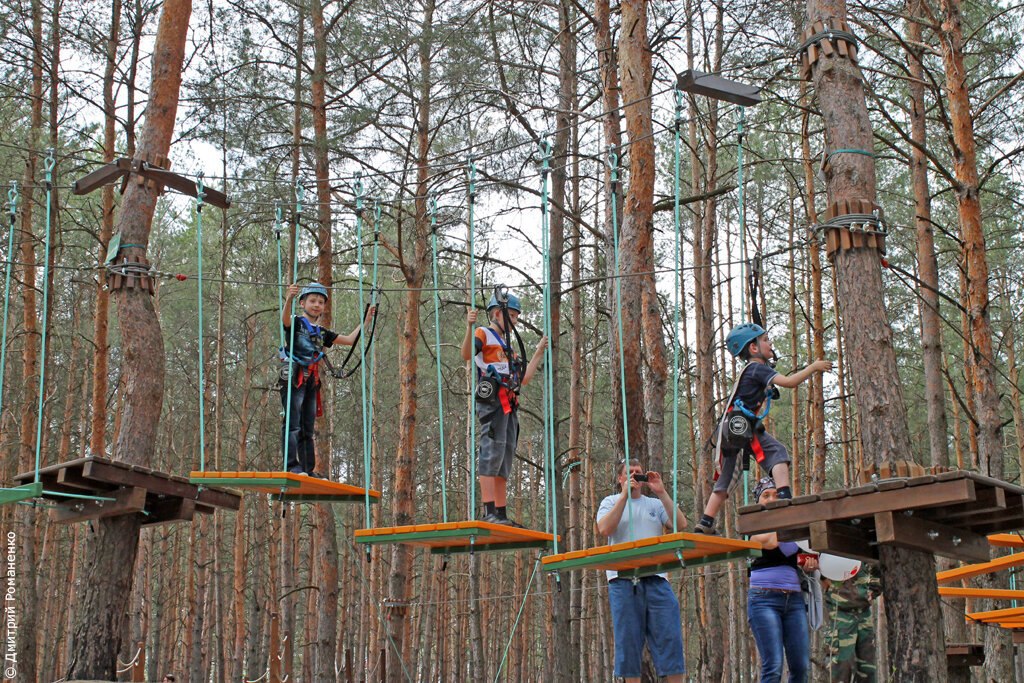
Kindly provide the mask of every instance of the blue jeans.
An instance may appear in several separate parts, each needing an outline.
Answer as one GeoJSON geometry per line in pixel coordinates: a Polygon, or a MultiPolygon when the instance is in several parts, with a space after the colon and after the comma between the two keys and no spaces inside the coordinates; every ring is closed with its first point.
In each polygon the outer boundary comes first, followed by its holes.
{"type": "MultiPolygon", "coordinates": [[[[313,473],[316,464],[315,451],[315,424],[317,405],[317,395],[319,388],[311,377],[306,377],[301,386],[292,385],[290,398],[291,406],[288,416],[288,432],[284,437],[287,470],[300,469],[307,473],[313,473]]],[[[283,385],[280,390],[283,409],[288,410],[288,387],[283,385]]],[[[293,369],[296,374],[303,370],[297,366],[293,369]]]]}
{"type": "Polygon", "coordinates": [[[642,577],[634,590],[632,579],[614,579],[609,582],[609,595],[615,644],[614,673],[616,677],[641,677],[643,649],[645,641],[654,662],[657,673],[660,677],[685,673],[680,613],[678,601],[668,581],[660,576],[642,577]]]}
{"type": "Polygon", "coordinates": [[[805,601],[802,592],[781,592],[751,587],[748,596],[748,619],[761,661],[760,683],[777,683],[781,681],[784,655],[789,667],[789,683],[803,683],[807,680],[810,664],[810,638],[805,601]]]}

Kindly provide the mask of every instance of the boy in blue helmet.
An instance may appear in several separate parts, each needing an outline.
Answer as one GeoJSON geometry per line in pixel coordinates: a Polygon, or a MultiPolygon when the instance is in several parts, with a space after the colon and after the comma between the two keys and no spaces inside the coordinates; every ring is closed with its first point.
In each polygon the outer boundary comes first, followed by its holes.
{"type": "Polygon", "coordinates": [[[739,448],[722,443],[728,438],[723,432],[723,426],[732,423],[728,419],[720,422],[712,443],[716,454],[716,472],[713,490],[694,532],[714,534],[715,518],[722,504],[727,498],[735,472],[738,458],[742,450],[749,450],[766,475],[772,477],[776,485],[779,499],[793,498],[789,482],[791,457],[784,445],[765,431],[761,421],[767,416],[772,399],[778,396],[777,387],[793,389],[816,373],[823,373],[832,370],[832,361],[819,360],[791,375],[783,375],[774,369],[776,357],[767,331],[758,324],[744,323],[731,330],[726,339],[727,350],[734,356],[746,362],[729,400],[726,417],[736,418],[739,412],[751,423],[749,442],[739,448]]]}
{"type": "Polygon", "coordinates": [[[481,425],[478,455],[478,472],[484,511],[481,521],[517,527],[522,526],[507,517],[507,481],[519,436],[518,405],[519,390],[531,380],[540,364],[548,340],[542,336],[530,361],[524,366],[525,351],[515,326],[522,311],[519,298],[498,287],[487,305],[488,326],[474,329],[478,312],[474,307],[467,313],[467,329],[461,348],[463,360],[474,359],[477,372],[476,412],[481,425]],[[514,353],[511,343],[512,334],[516,338],[521,354],[514,353]]]}
{"type": "Polygon", "coordinates": [[[316,463],[314,440],[315,434],[315,418],[322,415],[319,364],[324,355],[323,349],[338,344],[352,346],[356,341],[363,326],[369,323],[375,312],[374,307],[368,307],[365,321],[348,335],[340,335],[317,324],[324,311],[329,296],[327,288],[317,282],[313,282],[300,289],[296,283],[287,288],[282,321],[286,346],[284,352],[286,361],[290,357],[293,362],[283,364],[281,390],[282,408],[288,411],[290,397],[287,431],[283,436],[287,470],[292,473],[314,475],[316,463]],[[292,302],[298,295],[301,314],[291,316],[292,302]],[[287,378],[291,364],[292,383],[289,397],[287,378]]]}

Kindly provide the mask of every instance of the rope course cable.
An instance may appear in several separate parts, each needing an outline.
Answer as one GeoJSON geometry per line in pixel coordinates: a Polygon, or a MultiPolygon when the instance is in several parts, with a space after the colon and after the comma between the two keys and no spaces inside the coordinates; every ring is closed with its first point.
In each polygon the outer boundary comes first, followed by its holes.
{"type": "Polygon", "coordinates": [[[442,515],[444,523],[448,522],[446,458],[443,401],[443,381],[441,368],[440,309],[440,299],[438,289],[437,239],[437,199],[433,194],[428,200],[431,240],[433,295],[435,338],[435,359],[437,390],[439,434],[439,448],[441,471],[442,515]]]}
{"type": "MultiPolygon", "coordinates": [[[[549,340],[545,347],[543,404],[544,426],[544,467],[546,487],[546,504],[545,508],[546,530],[554,535],[553,546],[554,552],[558,554],[557,493],[557,482],[555,458],[556,445],[554,426],[554,400],[551,315],[552,316],[551,290],[550,283],[546,283],[543,288],[543,321],[544,335],[549,340]]],[[[549,136],[545,135],[541,141],[542,164],[541,215],[542,249],[545,280],[549,280],[551,271],[550,246],[550,218],[548,200],[551,156],[552,148],[549,136]]],[[[556,573],[556,580],[560,584],[560,576],[556,573]]]]}
{"type": "MultiPolygon", "coordinates": [[[[475,213],[476,191],[476,167],[475,162],[471,157],[467,166],[467,212],[468,224],[467,228],[469,268],[469,295],[467,303],[469,307],[473,307],[476,293],[475,254],[475,213]]],[[[476,520],[476,485],[477,477],[476,468],[477,460],[475,452],[476,446],[476,433],[475,404],[477,372],[475,361],[472,357],[469,362],[470,391],[468,400],[469,412],[468,418],[470,434],[468,458],[470,462],[470,496],[468,516],[469,520],[476,520]]]]}
{"type": "Polygon", "coordinates": [[[50,253],[51,249],[53,197],[53,172],[56,162],[51,148],[44,162],[46,190],[46,215],[45,222],[42,318],[41,326],[40,347],[43,357],[40,367],[38,390],[38,401],[36,421],[35,459],[34,483],[40,483],[40,473],[42,446],[42,433],[44,414],[46,370],[48,364],[44,361],[47,348],[49,311],[50,253]]]}
{"type": "Polygon", "coordinates": [[[7,259],[5,265],[2,334],[0,338],[0,420],[2,420],[3,413],[4,385],[8,333],[9,311],[11,296],[11,285],[15,228],[17,217],[17,208],[19,197],[17,181],[11,181],[7,196],[8,200],[9,228],[8,232],[7,259]]]}
{"type": "Polygon", "coordinates": [[[202,227],[203,210],[205,194],[202,173],[197,178],[197,194],[195,200],[195,214],[197,238],[197,258],[198,280],[197,284],[198,342],[199,436],[200,470],[205,472],[205,372],[204,349],[205,344],[204,335],[203,280],[203,236],[202,227]]]}

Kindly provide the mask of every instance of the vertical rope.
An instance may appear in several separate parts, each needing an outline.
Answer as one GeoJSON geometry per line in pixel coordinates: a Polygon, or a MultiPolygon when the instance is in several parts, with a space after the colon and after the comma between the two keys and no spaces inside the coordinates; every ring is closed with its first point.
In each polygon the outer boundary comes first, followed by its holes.
{"type": "MultiPolygon", "coordinates": [[[[740,106],[737,123],[737,165],[738,187],[739,236],[740,244],[740,311],[741,321],[746,319],[746,300],[745,296],[746,284],[745,274],[746,260],[745,202],[745,192],[743,146],[745,115],[745,107],[740,106]]],[[[743,468],[744,505],[749,504],[749,468],[743,468]]],[[[751,306],[756,307],[756,300],[751,300],[751,306]]]]}
{"type": "Polygon", "coordinates": [[[680,292],[681,288],[681,272],[683,265],[681,246],[681,140],[683,101],[683,92],[675,89],[674,152],[674,209],[673,213],[674,231],[674,258],[675,262],[674,277],[673,356],[672,384],[673,388],[672,408],[673,454],[673,533],[678,532],[678,492],[679,468],[678,463],[679,441],[679,334],[681,310],[680,292]]]}
{"type": "Polygon", "coordinates": [[[199,172],[196,183],[197,191],[195,205],[197,236],[197,274],[198,346],[198,378],[199,400],[199,434],[200,470],[205,472],[205,378],[204,355],[204,328],[203,283],[202,214],[205,195],[202,172],[199,172]]]}
{"type": "Polygon", "coordinates": [[[556,469],[555,455],[556,448],[554,422],[554,396],[552,352],[551,289],[549,186],[552,148],[549,136],[545,135],[541,143],[541,152],[543,156],[541,173],[542,179],[542,245],[544,276],[543,301],[543,329],[548,341],[544,351],[544,393],[545,465],[545,479],[547,486],[546,530],[553,535],[553,549],[555,554],[559,552],[557,507],[557,488],[559,484],[556,469]],[[550,516],[550,524],[547,520],[550,516]]]}
{"type": "Polygon", "coordinates": [[[432,192],[429,201],[429,209],[431,236],[435,338],[435,363],[436,369],[441,468],[441,483],[443,520],[446,524],[448,520],[447,502],[446,465],[443,400],[443,391],[441,363],[440,317],[439,313],[440,301],[438,286],[437,243],[437,198],[432,192]]]}
{"type": "Polygon", "coordinates": [[[2,332],[2,338],[0,338],[0,422],[3,415],[4,380],[6,367],[6,356],[8,332],[8,324],[12,271],[14,259],[14,238],[19,194],[16,181],[11,181],[8,196],[9,227],[8,242],[5,266],[5,275],[2,332]]]}
{"type": "MultiPolygon", "coordinates": [[[[628,480],[631,464],[630,445],[626,396],[624,358],[624,341],[621,286],[622,280],[619,243],[619,231],[617,211],[618,162],[619,160],[614,145],[608,145],[607,160],[610,172],[610,195],[613,232],[614,265],[618,347],[622,421],[624,440],[624,465],[628,480]]],[[[627,515],[630,540],[633,540],[633,526],[631,496],[631,486],[627,494],[627,515]]]]}
{"type": "MultiPolygon", "coordinates": [[[[40,483],[40,471],[42,444],[42,430],[44,411],[47,342],[48,332],[48,311],[52,215],[53,171],[55,166],[54,150],[50,148],[45,161],[46,213],[44,246],[43,295],[42,313],[40,363],[38,390],[37,423],[35,450],[35,470],[34,483],[40,483]]],[[[25,283],[30,286],[35,283],[25,283]]]]}
{"type": "MultiPolygon", "coordinates": [[[[364,528],[370,528],[371,524],[370,490],[371,480],[371,472],[370,444],[368,437],[370,427],[368,410],[366,352],[366,330],[361,330],[359,337],[360,353],[361,397],[364,482],[364,528]]],[[[365,272],[363,256],[363,231],[364,187],[360,174],[357,173],[354,184],[356,228],[357,238],[357,260],[359,276],[358,307],[361,316],[365,307],[364,286],[365,272]]],[[[368,555],[371,551],[367,546],[366,551],[368,555]]]]}
{"type": "MultiPolygon", "coordinates": [[[[470,450],[468,454],[470,463],[470,479],[469,484],[470,496],[468,517],[470,521],[475,520],[477,479],[476,470],[476,428],[475,403],[476,381],[477,370],[475,362],[475,340],[473,345],[469,371],[470,379],[470,395],[469,399],[470,411],[469,419],[470,431],[470,450]]],[[[476,287],[474,237],[475,228],[474,215],[476,191],[476,167],[474,161],[470,158],[467,169],[468,191],[467,197],[468,211],[468,241],[470,286],[467,305],[471,311],[474,306],[476,287]]]]}
{"type": "MultiPolygon", "coordinates": [[[[289,312],[290,322],[289,342],[286,353],[288,364],[288,375],[286,391],[284,433],[283,464],[282,470],[287,471],[287,458],[290,442],[291,400],[295,367],[292,351],[294,347],[295,331],[294,318],[296,303],[293,298],[289,312]]],[[[298,246],[305,189],[298,179],[295,183],[295,208],[294,233],[292,247],[292,280],[297,282],[298,256],[298,246]]],[[[297,442],[296,444],[296,461],[298,462],[297,442]]]]}

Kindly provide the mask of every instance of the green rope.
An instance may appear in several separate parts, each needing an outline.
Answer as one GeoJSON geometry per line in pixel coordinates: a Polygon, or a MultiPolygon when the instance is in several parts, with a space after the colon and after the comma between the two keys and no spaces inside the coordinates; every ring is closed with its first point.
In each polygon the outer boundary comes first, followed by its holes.
{"type": "Polygon", "coordinates": [[[541,555],[538,554],[525,592],[524,597],[519,609],[507,642],[497,671],[494,679],[494,683],[498,681],[506,662],[511,643],[519,624],[532,588],[535,577],[539,566],[541,562],[541,555]]]}
{"type": "MultiPolygon", "coordinates": [[[[292,394],[295,365],[291,351],[294,347],[295,331],[294,318],[296,307],[296,303],[293,298],[289,312],[290,322],[290,329],[288,350],[286,354],[288,358],[288,377],[286,390],[285,417],[283,436],[283,464],[282,471],[287,471],[287,458],[290,442],[291,398],[292,394]]],[[[296,207],[295,211],[294,234],[292,248],[293,253],[292,276],[293,280],[297,279],[298,259],[298,245],[305,190],[300,181],[296,181],[295,188],[296,207]]],[[[298,462],[297,443],[295,457],[298,462]]],[[[282,327],[283,325],[283,303],[282,305],[282,327]]],[[[279,277],[280,275],[280,261],[279,263],[279,277]]]]}
{"type": "Polygon", "coordinates": [[[558,540],[557,493],[558,484],[555,459],[556,446],[554,424],[554,396],[552,352],[551,297],[551,271],[549,226],[550,222],[549,205],[549,183],[552,149],[549,137],[545,135],[541,143],[540,150],[543,156],[541,173],[542,191],[542,248],[545,285],[543,291],[543,329],[548,341],[544,351],[544,393],[545,464],[546,498],[546,530],[553,535],[553,550],[556,555],[559,551],[558,540]]]}
{"type": "MultiPolygon", "coordinates": [[[[738,139],[737,148],[738,200],[740,252],[739,276],[740,282],[740,306],[741,318],[745,320],[746,312],[746,278],[745,274],[746,260],[745,197],[744,167],[743,158],[744,144],[743,146],[745,115],[745,107],[740,106],[737,124],[737,135],[738,139]]],[[[744,505],[748,504],[749,492],[749,470],[743,469],[744,505]]],[[[758,306],[756,301],[751,301],[751,308],[758,306]]]]}
{"type": "MultiPolygon", "coordinates": [[[[608,145],[608,160],[610,174],[610,194],[613,234],[615,285],[619,365],[622,421],[624,440],[624,466],[628,478],[630,474],[631,461],[629,440],[628,413],[626,398],[624,358],[624,340],[622,308],[621,273],[617,208],[618,160],[614,145],[608,145]]],[[[630,540],[633,540],[633,520],[631,500],[631,486],[627,493],[627,515],[630,540]]]]}
{"type": "Polygon", "coordinates": [[[45,172],[46,200],[46,215],[44,247],[43,297],[41,339],[41,358],[38,391],[37,424],[35,450],[35,470],[34,483],[40,483],[40,471],[42,444],[42,427],[44,415],[45,381],[47,364],[45,356],[47,351],[49,287],[52,215],[53,172],[55,165],[54,151],[51,147],[44,163],[45,172]]]}
{"type": "Polygon", "coordinates": [[[205,472],[205,403],[204,332],[203,285],[202,213],[205,195],[202,172],[199,172],[196,183],[197,189],[195,205],[197,233],[197,256],[198,264],[197,291],[198,325],[198,372],[199,408],[200,470],[205,472]]]}
{"type": "Polygon", "coordinates": [[[11,181],[8,196],[9,228],[7,255],[5,266],[5,275],[2,332],[2,338],[0,338],[0,421],[3,414],[4,381],[6,366],[6,356],[8,332],[8,325],[12,271],[14,260],[14,239],[17,211],[17,206],[19,195],[16,181],[11,181]]]}
{"type": "MultiPolygon", "coordinates": [[[[470,431],[470,451],[469,455],[470,467],[470,484],[469,521],[475,520],[477,479],[476,470],[476,416],[474,415],[477,372],[475,360],[475,353],[471,356],[469,373],[470,377],[470,413],[469,417],[470,431]]],[[[470,284],[468,305],[471,311],[474,305],[476,288],[474,245],[474,234],[475,230],[474,215],[476,192],[476,166],[471,158],[467,168],[468,190],[467,198],[468,210],[468,236],[469,270],[470,284]]],[[[475,340],[471,349],[475,352],[475,340]]]]}
{"type": "MultiPolygon", "coordinates": [[[[854,148],[843,148],[832,151],[826,158],[826,164],[830,161],[832,157],[841,154],[853,154],[867,156],[873,158],[876,156],[873,151],[854,148]]],[[[743,108],[741,106],[741,113],[743,108]]]]}
{"type": "Polygon", "coordinates": [[[441,483],[443,520],[446,524],[448,520],[447,502],[446,465],[443,400],[443,388],[441,367],[440,302],[438,283],[437,244],[437,202],[436,197],[432,192],[429,201],[429,209],[431,236],[432,260],[433,290],[435,337],[435,364],[436,368],[441,471],[441,483]]]}
{"type": "Polygon", "coordinates": [[[674,257],[675,261],[674,278],[673,357],[672,384],[673,388],[672,407],[673,457],[673,532],[678,533],[678,491],[679,469],[678,464],[679,442],[679,336],[681,309],[680,292],[681,286],[681,270],[683,263],[681,248],[681,133],[683,121],[683,105],[684,95],[682,91],[675,90],[674,173],[674,257]]]}
{"type": "Polygon", "coordinates": [[[279,348],[284,349],[285,344],[283,318],[284,303],[283,274],[281,238],[282,232],[283,210],[279,201],[275,201],[275,224],[274,228],[277,251],[278,289],[278,306],[279,318],[278,322],[279,336],[279,348]]]}
{"type": "MultiPolygon", "coordinates": [[[[368,421],[367,397],[366,338],[365,330],[361,329],[360,340],[360,360],[363,450],[364,482],[364,516],[365,528],[370,528],[371,524],[370,490],[371,482],[370,442],[368,436],[371,427],[368,421]]],[[[363,257],[363,231],[364,187],[361,177],[357,174],[354,185],[357,244],[357,260],[359,276],[358,299],[359,303],[358,309],[361,313],[364,309],[364,285],[365,271],[363,257]]],[[[366,550],[368,558],[371,550],[367,546],[366,550]]]]}

